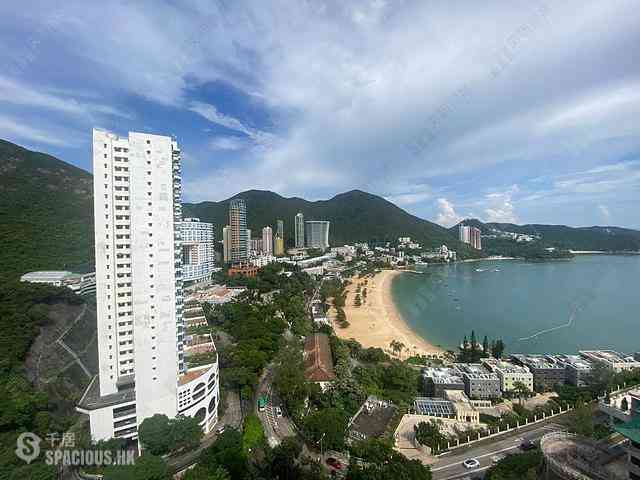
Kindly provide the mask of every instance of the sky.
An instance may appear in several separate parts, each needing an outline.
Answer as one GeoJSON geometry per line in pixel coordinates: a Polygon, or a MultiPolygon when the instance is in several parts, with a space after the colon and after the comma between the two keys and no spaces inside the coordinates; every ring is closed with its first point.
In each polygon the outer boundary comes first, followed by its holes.
{"type": "Polygon", "coordinates": [[[177,136],[183,153],[184,201],[222,200],[253,187],[316,201],[356,188],[380,195],[416,215],[449,226],[466,217],[499,222],[568,224],[573,226],[612,225],[640,228],[640,17],[636,0],[584,1],[367,0],[358,1],[110,1],[106,2],[7,0],[0,3],[0,138],[49,154],[91,171],[91,127],[102,127],[122,135],[135,131],[177,136]]]}

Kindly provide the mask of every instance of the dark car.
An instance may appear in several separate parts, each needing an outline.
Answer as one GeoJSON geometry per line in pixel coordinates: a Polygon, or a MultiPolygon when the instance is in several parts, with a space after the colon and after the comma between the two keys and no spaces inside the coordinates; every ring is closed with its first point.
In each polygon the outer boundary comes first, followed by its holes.
{"type": "Polygon", "coordinates": [[[533,442],[530,440],[524,440],[521,444],[520,446],[521,450],[526,451],[528,451],[533,450],[537,448],[537,445],[533,442]]]}
{"type": "Polygon", "coordinates": [[[326,459],[327,466],[328,465],[338,470],[342,469],[343,467],[342,463],[337,459],[332,457],[330,457],[326,459]]]}

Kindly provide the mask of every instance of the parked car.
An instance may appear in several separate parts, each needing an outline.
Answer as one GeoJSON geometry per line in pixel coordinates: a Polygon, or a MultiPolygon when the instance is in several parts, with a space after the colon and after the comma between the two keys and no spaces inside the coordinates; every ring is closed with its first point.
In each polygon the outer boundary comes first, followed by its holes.
{"type": "Polygon", "coordinates": [[[275,412],[277,417],[282,417],[283,413],[281,408],[280,406],[276,406],[275,408],[275,412]]]}
{"type": "Polygon", "coordinates": [[[333,457],[330,457],[326,459],[327,466],[328,465],[332,467],[337,470],[339,470],[343,468],[343,466],[341,462],[337,459],[333,457]]]}
{"type": "Polygon", "coordinates": [[[533,450],[537,448],[537,445],[533,442],[530,440],[526,439],[521,443],[520,447],[522,451],[528,451],[533,450]]]}
{"type": "Polygon", "coordinates": [[[219,427],[216,430],[216,432],[218,435],[224,433],[225,429],[225,425],[223,425],[219,427]]]}
{"type": "Polygon", "coordinates": [[[480,464],[478,460],[474,458],[470,458],[463,461],[463,466],[468,469],[471,469],[476,468],[480,466],[480,464]]]}

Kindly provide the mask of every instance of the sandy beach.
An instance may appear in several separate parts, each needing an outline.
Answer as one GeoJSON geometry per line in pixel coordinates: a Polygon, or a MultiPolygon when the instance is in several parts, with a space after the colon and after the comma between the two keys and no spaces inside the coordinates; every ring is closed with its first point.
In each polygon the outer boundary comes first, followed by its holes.
{"type": "Polygon", "coordinates": [[[400,356],[404,359],[412,355],[430,355],[443,353],[442,349],[432,345],[413,331],[406,323],[397,310],[393,302],[391,291],[392,280],[395,276],[408,273],[390,270],[384,270],[374,276],[367,278],[367,294],[366,299],[362,305],[358,307],[354,306],[355,291],[358,284],[364,284],[365,279],[354,277],[346,290],[347,294],[344,310],[350,326],[346,328],[342,328],[336,325],[335,330],[338,336],[342,338],[353,338],[366,347],[379,347],[389,354],[394,355],[390,347],[391,340],[397,340],[404,344],[405,348],[400,356]]]}

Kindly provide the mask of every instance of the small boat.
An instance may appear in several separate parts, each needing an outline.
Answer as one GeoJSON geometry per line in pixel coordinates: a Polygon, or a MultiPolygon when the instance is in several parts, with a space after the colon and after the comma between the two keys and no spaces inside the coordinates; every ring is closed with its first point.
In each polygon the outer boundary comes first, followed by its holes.
{"type": "Polygon", "coordinates": [[[475,271],[478,272],[483,272],[487,270],[485,269],[484,269],[476,268],[475,271]]]}

